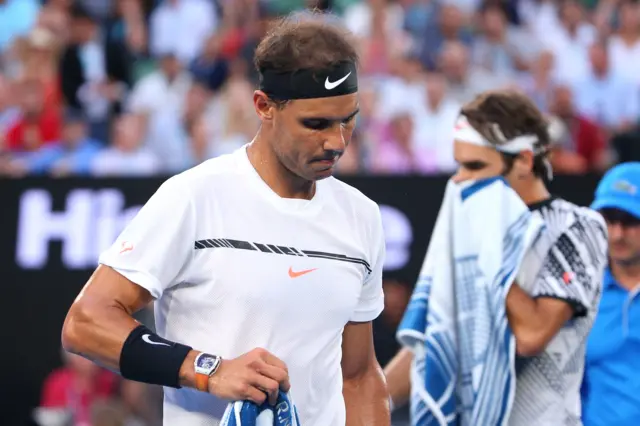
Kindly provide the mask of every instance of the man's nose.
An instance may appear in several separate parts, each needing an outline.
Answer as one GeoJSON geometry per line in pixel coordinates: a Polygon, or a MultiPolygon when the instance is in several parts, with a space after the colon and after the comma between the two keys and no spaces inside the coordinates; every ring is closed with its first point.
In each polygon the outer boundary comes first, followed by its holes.
{"type": "Polygon", "coordinates": [[[324,149],[327,151],[333,151],[340,154],[343,153],[346,148],[345,128],[340,125],[329,130],[324,144],[324,149]]]}

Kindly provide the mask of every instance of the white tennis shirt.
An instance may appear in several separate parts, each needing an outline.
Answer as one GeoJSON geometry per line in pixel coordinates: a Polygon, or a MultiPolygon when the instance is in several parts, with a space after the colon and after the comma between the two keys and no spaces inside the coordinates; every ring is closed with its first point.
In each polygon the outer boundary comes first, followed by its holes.
{"type": "MultiPolygon", "coordinates": [[[[241,355],[257,347],[265,348],[287,364],[292,386],[291,390],[302,424],[306,426],[345,425],[345,406],[342,394],[341,347],[343,327],[350,321],[363,322],[374,320],[383,310],[382,273],[384,254],[384,239],[379,207],[356,189],[334,178],[318,181],[312,200],[282,199],[265,184],[248,160],[245,146],[234,153],[213,159],[171,178],[163,184],[125,229],[111,248],[102,254],[99,261],[113,268],[133,282],[145,288],[157,299],[155,311],[157,332],[161,336],[228,359],[241,355]]],[[[216,426],[226,404],[207,394],[190,389],[165,388],[164,425],[216,426]]]]}

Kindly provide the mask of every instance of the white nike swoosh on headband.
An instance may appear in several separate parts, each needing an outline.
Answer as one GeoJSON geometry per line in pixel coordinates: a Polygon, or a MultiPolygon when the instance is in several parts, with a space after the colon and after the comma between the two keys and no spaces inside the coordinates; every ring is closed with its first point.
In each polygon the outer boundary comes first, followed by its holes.
{"type": "Polygon", "coordinates": [[[141,339],[147,343],[154,345],[159,345],[170,346],[169,344],[161,342],[155,342],[151,340],[150,339],[150,334],[144,334],[141,339]]]}
{"type": "Polygon", "coordinates": [[[342,83],[350,76],[351,72],[350,71],[347,75],[340,79],[334,82],[330,82],[328,77],[326,78],[325,83],[325,89],[330,90],[334,89],[342,83]]]}

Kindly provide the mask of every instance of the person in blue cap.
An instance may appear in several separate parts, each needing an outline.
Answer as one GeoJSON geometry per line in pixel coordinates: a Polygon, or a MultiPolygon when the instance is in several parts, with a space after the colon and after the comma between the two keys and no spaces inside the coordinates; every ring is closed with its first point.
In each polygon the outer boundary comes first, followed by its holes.
{"type": "Polygon", "coordinates": [[[604,274],[603,291],[598,314],[587,344],[585,369],[581,392],[582,396],[583,425],[588,426],[634,426],[640,424],[640,236],[640,161],[620,164],[607,172],[599,184],[591,207],[601,213],[605,219],[608,226],[609,264],[604,274]]]}

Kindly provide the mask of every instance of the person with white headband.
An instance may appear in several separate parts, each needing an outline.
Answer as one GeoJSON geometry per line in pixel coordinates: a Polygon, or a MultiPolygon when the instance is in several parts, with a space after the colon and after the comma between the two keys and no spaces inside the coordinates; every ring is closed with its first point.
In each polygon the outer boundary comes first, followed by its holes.
{"type": "MultiPolygon", "coordinates": [[[[484,92],[462,108],[454,133],[454,156],[460,167],[452,179],[458,183],[501,175],[535,215],[544,221],[544,230],[526,254],[516,279],[505,297],[508,322],[516,342],[516,378],[515,395],[510,413],[504,424],[519,426],[581,425],[580,389],[585,360],[585,344],[596,314],[602,287],[602,272],[606,262],[607,233],[605,222],[597,212],[550,195],[545,183],[553,177],[548,159],[550,140],[547,123],[542,114],[526,96],[514,91],[484,92]]],[[[417,356],[405,346],[384,369],[393,408],[407,403],[411,390],[411,369],[415,367],[417,356]]],[[[432,416],[431,423],[412,418],[412,426],[440,425],[432,416]]]]}

